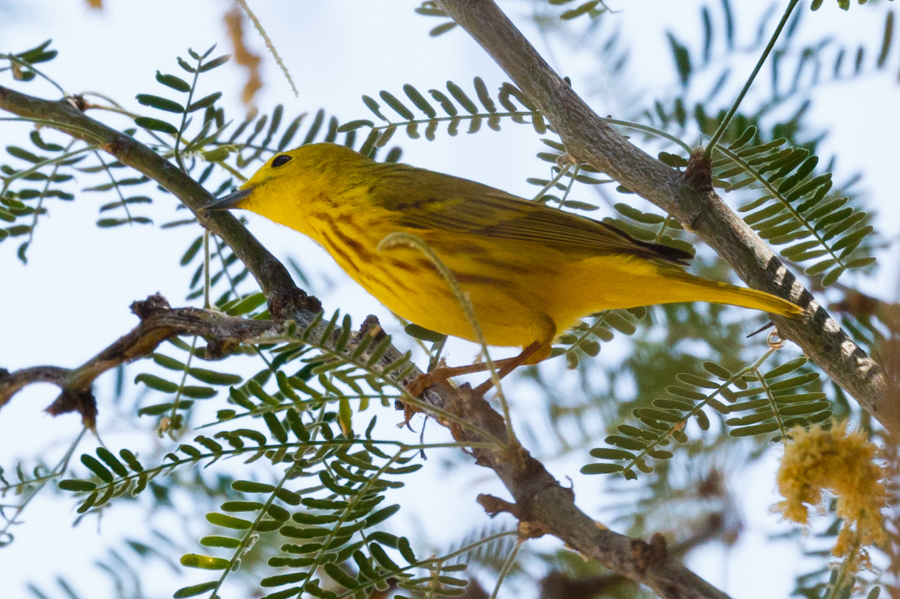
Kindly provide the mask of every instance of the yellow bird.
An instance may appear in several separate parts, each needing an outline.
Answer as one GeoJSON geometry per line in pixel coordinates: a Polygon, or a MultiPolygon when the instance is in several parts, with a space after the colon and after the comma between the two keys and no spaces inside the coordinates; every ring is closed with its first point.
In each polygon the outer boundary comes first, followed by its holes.
{"type": "Polygon", "coordinates": [[[402,164],[379,163],[339,144],[319,143],[276,154],[240,190],[212,202],[206,209],[246,209],[307,235],[321,245],[350,276],[394,313],[427,329],[475,342],[474,331],[446,280],[419,249],[403,246],[380,251],[376,248],[386,235],[403,231],[423,239],[445,263],[468,296],[488,345],[521,347],[524,351],[510,368],[522,363],[534,363],[548,356],[553,339],[588,314],[605,310],[668,303],[701,301],[735,305],[788,316],[800,315],[801,308],[774,295],[693,276],[682,269],[691,254],[668,246],[636,240],[616,227],[529,201],[476,182],[402,164]]]}

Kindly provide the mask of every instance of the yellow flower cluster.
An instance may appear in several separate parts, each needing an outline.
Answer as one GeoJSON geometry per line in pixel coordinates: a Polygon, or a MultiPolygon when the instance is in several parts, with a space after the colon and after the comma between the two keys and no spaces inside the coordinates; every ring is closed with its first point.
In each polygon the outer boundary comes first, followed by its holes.
{"type": "Polygon", "coordinates": [[[868,561],[862,546],[885,544],[887,537],[883,524],[881,510],[886,504],[886,491],[881,481],[885,475],[883,468],[874,462],[879,450],[860,430],[848,434],[845,422],[834,425],[829,431],[815,426],[807,432],[799,427],[792,429],[777,476],[778,489],[785,500],[773,508],[782,512],[786,518],[802,524],[808,524],[808,505],[814,506],[821,505],[823,490],[830,490],[836,497],[836,515],[844,520],[832,553],[837,557],[851,555],[851,560],[865,566],[868,561]]]}

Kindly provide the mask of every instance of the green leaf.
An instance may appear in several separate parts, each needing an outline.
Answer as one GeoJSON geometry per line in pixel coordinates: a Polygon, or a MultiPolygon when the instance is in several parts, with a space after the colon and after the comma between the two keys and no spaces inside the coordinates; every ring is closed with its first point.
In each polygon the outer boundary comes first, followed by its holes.
{"type": "Polygon", "coordinates": [[[843,237],[832,246],[833,251],[839,251],[851,246],[855,247],[864,238],[874,231],[874,227],[870,225],[867,225],[843,237]]]}
{"type": "Polygon", "coordinates": [[[215,92],[197,101],[192,103],[188,106],[187,111],[189,113],[211,106],[222,96],[222,92],[215,92]]]}
{"type": "Polygon", "coordinates": [[[207,72],[220,66],[226,63],[231,57],[231,55],[223,55],[204,64],[198,69],[200,73],[207,72]]]}
{"type": "Polygon", "coordinates": [[[168,99],[153,95],[145,94],[139,94],[135,97],[140,104],[168,112],[180,114],[184,112],[184,107],[179,103],[168,99]]]}
{"type": "Polygon", "coordinates": [[[203,594],[209,591],[211,591],[218,587],[220,583],[217,580],[204,583],[183,587],[175,592],[172,597],[175,599],[181,599],[188,598],[203,594]]]}
{"type": "Polygon", "coordinates": [[[129,468],[135,472],[143,472],[144,469],[142,465],[137,459],[135,455],[128,449],[122,449],[119,453],[120,457],[128,464],[129,468]]]}
{"type": "Polygon", "coordinates": [[[300,504],[301,499],[300,495],[289,490],[284,488],[280,488],[275,492],[277,498],[286,503],[292,506],[296,506],[300,504]]]}
{"type": "Polygon", "coordinates": [[[170,88],[180,92],[189,92],[191,88],[190,84],[175,75],[167,74],[162,74],[159,70],[156,73],[156,80],[160,83],[170,88]]]}
{"type": "Polygon", "coordinates": [[[119,476],[123,477],[128,475],[128,470],[109,450],[102,446],[97,448],[96,452],[98,456],[113,472],[119,476]]]}
{"type": "Polygon", "coordinates": [[[157,364],[170,370],[182,371],[187,367],[184,363],[180,361],[163,354],[155,353],[151,355],[151,359],[157,364]]]}
{"type": "Polygon", "coordinates": [[[196,554],[184,554],[180,560],[181,565],[187,567],[208,570],[226,570],[230,565],[230,561],[226,559],[196,554]]]}
{"type": "Polygon", "coordinates": [[[214,385],[220,385],[227,386],[239,384],[243,379],[241,376],[233,374],[223,373],[201,368],[191,368],[187,371],[189,375],[203,382],[214,385]]]}
{"type": "Polygon", "coordinates": [[[83,454],[81,457],[81,462],[99,478],[106,483],[111,483],[114,478],[112,474],[102,463],[92,456],[88,454],[83,454]]]}
{"type": "Polygon", "coordinates": [[[368,527],[374,526],[388,519],[395,514],[401,509],[401,505],[392,505],[375,512],[367,517],[365,522],[365,526],[368,527]]]}
{"type": "Polygon", "coordinates": [[[580,470],[581,473],[586,475],[601,474],[609,474],[623,471],[623,465],[614,463],[598,463],[596,464],[590,464],[583,466],[580,470]]]}
{"type": "Polygon", "coordinates": [[[7,146],[6,150],[11,155],[17,158],[33,163],[41,162],[45,159],[22,148],[15,146],[7,146]]]}
{"type": "Polygon", "coordinates": [[[692,71],[690,55],[688,49],[675,38],[671,33],[666,33],[678,72],[682,87],[686,87],[692,71]]]}
{"type": "Polygon", "coordinates": [[[447,336],[443,334],[435,332],[415,324],[409,324],[403,329],[407,334],[417,339],[437,343],[447,338],[447,336]]]}
{"type": "Polygon", "coordinates": [[[286,443],[288,438],[287,432],[275,414],[271,412],[264,412],[263,418],[272,435],[281,443],[286,443]]]}
{"type": "MultiPolygon", "coordinates": [[[[258,292],[249,295],[230,306],[225,309],[227,314],[233,316],[238,316],[250,313],[251,312],[266,302],[265,294],[258,292]]],[[[239,376],[237,380],[241,380],[239,376]]]]}
{"type": "Polygon", "coordinates": [[[82,514],[87,512],[96,502],[99,496],[99,492],[95,490],[85,499],[77,509],[77,513],[82,514]]]}
{"type": "Polygon", "coordinates": [[[630,320],[615,312],[610,311],[604,314],[604,321],[610,326],[626,335],[633,335],[636,331],[636,326],[630,320]]]}
{"type": "Polygon", "coordinates": [[[836,263],[836,259],[827,259],[816,263],[810,266],[805,269],[806,274],[813,276],[821,273],[829,269],[836,263]]]}
{"type": "Polygon", "coordinates": [[[795,405],[785,406],[780,409],[781,414],[785,416],[790,416],[811,414],[829,409],[832,403],[826,400],[824,401],[820,401],[808,403],[800,403],[795,405]]]}
{"type": "Polygon", "coordinates": [[[53,50],[45,50],[53,40],[47,40],[46,42],[34,48],[21,53],[17,55],[19,59],[30,64],[34,64],[48,61],[52,59],[57,55],[57,51],[53,50]]]}
{"type": "Polygon", "coordinates": [[[457,25],[455,21],[449,21],[434,27],[429,31],[429,37],[437,37],[453,29],[457,25]]]}
{"type": "Polygon", "coordinates": [[[382,114],[380,110],[380,106],[376,100],[367,95],[363,95],[362,98],[363,102],[369,110],[373,112],[377,116],[385,122],[389,122],[389,120],[382,114]]]}
{"type": "Polygon", "coordinates": [[[465,93],[458,85],[451,81],[448,81],[446,85],[447,88],[450,93],[459,104],[471,114],[477,114],[478,110],[477,106],[465,93]]]}
{"type": "Polygon", "coordinates": [[[847,263],[846,266],[848,268],[859,268],[873,264],[877,261],[875,257],[865,257],[861,258],[855,259],[847,263]]]}
{"type": "Polygon", "coordinates": [[[805,357],[800,357],[775,368],[764,374],[765,380],[770,380],[791,372],[805,365],[809,360],[805,357]]]}
{"type": "Polygon", "coordinates": [[[370,120],[364,119],[359,119],[350,121],[338,127],[337,132],[342,133],[346,132],[353,131],[362,127],[374,127],[374,123],[370,120]]]}
{"type": "Polygon", "coordinates": [[[729,380],[733,375],[732,373],[723,367],[718,364],[709,361],[705,361],[702,365],[705,370],[711,374],[723,380],[729,380]]]}
{"type": "Polygon", "coordinates": [[[708,380],[708,379],[688,373],[680,373],[676,375],[676,379],[684,383],[701,388],[714,389],[718,388],[719,384],[708,380]]]}
{"type": "Polygon", "coordinates": [[[437,114],[435,110],[416,88],[409,84],[406,84],[402,87],[407,96],[427,117],[431,119],[435,118],[437,114]]]}
{"type": "Polygon", "coordinates": [[[894,14],[893,12],[888,12],[885,24],[885,28],[883,36],[882,45],[876,63],[878,68],[881,69],[885,64],[888,57],[892,41],[894,14]]]}
{"type": "Polygon", "coordinates": [[[231,487],[236,491],[247,493],[272,493],[276,488],[270,484],[260,483],[251,481],[237,480],[231,483],[231,487]]]}
{"type": "Polygon", "coordinates": [[[614,460],[627,460],[634,459],[635,454],[625,450],[610,448],[595,448],[589,451],[591,456],[599,459],[614,460]]]}
{"type": "Polygon", "coordinates": [[[769,384],[769,390],[774,391],[795,388],[809,383],[818,380],[819,376],[816,372],[812,372],[769,384]]]}
{"type": "MultiPolygon", "coordinates": [[[[196,399],[207,399],[216,396],[218,392],[214,389],[208,387],[192,385],[184,385],[181,389],[181,396],[196,399]]],[[[182,402],[181,407],[185,410],[188,406],[182,402]]]]}
{"type": "Polygon", "coordinates": [[[182,257],[180,261],[180,265],[184,266],[190,263],[193,259],[199,250],[202,246],[202,242],[203,240],[202,236],[198,236],[192,243],[191,245],[182,257]]]}
{"type": "Polygon", "coordinates": [[[143,407],[138,410],[138,415],[143,416],[157,416],[165,414],[171,411],[174,405],[174,404],[170,402],[143,407]]]}
{"type": "Polygon", "coordinates": [[[380,97],[396,112],[404,119],[408,121],[412,121],[415,120],[415,115],[393,95],[386,91],[380,92],[380,97]]]}
{"type": "Polygon", "coordinates": [[[706,399],[706,394],[690,389],[675,385],[666,386],[666,391],[670,394],[674,396],[692,400],[701,400],[706,399]]]}
{"type": "Polygon", "coordinates": [[[617,203],[612,207],[618,212],[631,219],[641,223],[650,224],[660,224],[666,220],[663,216],[655,214],[643,212],[623,203],[617,203]]]}
{"type": "Polygon", "coordinates": [[[60,490],[75,492],[89,492],[96,489],[96,484],[90,481],[78,479],[67,479],[59,482],[57,486],[60,490]]]}
{"type": "Polygon", "coordinates": [[[358,580],[342,570],[338,565],[331,563],[326,563],[324,566],[324,570],[335,582],[344,587],[350,589],[356,588],[359,584],[358,580]]]}
{"type": "Polygon", "coordinates": [[[140,127],[148,130],[157,131],[173,135],[177,135],[178,129],[169,123],[161,120],[148,117],[138,117],[134,119],[135,123],[140,127]]]}
{"type": "Polygon", "coordinates": [[[222,503],[220,507],[221,510],[227,512],[235,512],[258,511],[266,506],[262,502],[242,501],[228,501],[222,503]]]}
{"type": "Polygon", "coordinates": [[[560,15],[560,20],[571,20],[589,12],[595,9],[600,2],[600,0],[590,0],[572,10],[563,11],[560,15]]]}
{"type": "Polygon", "coordinates": [[[370,543],[369,549],[372,556],[381,566],[391,571],[396,571],[400,570],[400,566],[394,562],[387,554],[381,546],[376,543],[370,543]]]}
{"type": "Polygon", "coordinates": [[[214,512],[206,514],[206,518],[211,524],[222,527],[240,530],[245,530],[251,528],[252,524],[250,521],[214,512]]]}
{"type": "Polygon", "coordinates": [[[626,449],[638,451],[645,450],[648,446],[644,443],[636,439],[632,438],[615,435],[610,435],[605,438],[605,443],[626,449]]]}
{"type": "Polygon", "coordinates": [[[845,272],[846,268],[842,266],[834,269],[830,271],[823,277],[821,282],[822,286],[826,288],[832,285],[837,282],[838,278],[845,272]]]}

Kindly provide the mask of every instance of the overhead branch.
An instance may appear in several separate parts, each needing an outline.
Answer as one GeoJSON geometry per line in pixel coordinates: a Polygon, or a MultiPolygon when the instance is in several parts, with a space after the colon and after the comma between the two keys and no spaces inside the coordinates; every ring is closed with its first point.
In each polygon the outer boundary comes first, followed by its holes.
{"type": "Polygon", "coordinates": [[[888,382],[881,366],[853,341],[795,276],[782,264],[769,246],[715,194],[710,181],[709,165],[696,155],[684,174],[651,157],[605,123],[549,65],[492,0],[436,0],[442,9],[473,37],[528,97],[553,126],[573,157],[602,171],[632,191],[666,211],[715,250],[749,286],[789,299],[806,308],[801,319],[772,316],[780,335],[798,344],[806,355],[890,431],[900,434],[900,407],[888,397],[888,382]]]}
{"type": "Polygon", "coordinates": [[[0,109],[54,128],[110,154],[120,162],[144,174],[172,193],[193,212],[200,224],[223,239],[250,271],[267,297],[273,314],[278,314],[285,305],[298,304],[314,314],[318,312],[320,306],[315,298],[309,298],[295,286],[287,270],[236,218],[224,211],[205,212],[198,209],[214,199],[203,187],[175,165],[134,138],[90,117],[81,110],[83,103],[77,98],[64,98],[58,101],[45,100],[0,86],[0,109]]]}

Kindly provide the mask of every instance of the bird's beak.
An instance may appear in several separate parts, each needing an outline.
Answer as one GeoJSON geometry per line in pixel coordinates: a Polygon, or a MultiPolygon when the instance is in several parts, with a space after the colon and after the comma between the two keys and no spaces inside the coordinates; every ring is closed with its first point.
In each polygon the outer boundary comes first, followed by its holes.
{"type": "Polygon", "coordinates": [[[225,210],[235,208],[242,201],[251,195],[255,188],[255,186],[251,186],[246,188],[240,189],[230,194],[218,198],[202,207],[203,210],[225,210]]]}

